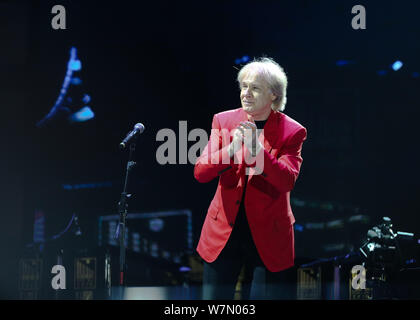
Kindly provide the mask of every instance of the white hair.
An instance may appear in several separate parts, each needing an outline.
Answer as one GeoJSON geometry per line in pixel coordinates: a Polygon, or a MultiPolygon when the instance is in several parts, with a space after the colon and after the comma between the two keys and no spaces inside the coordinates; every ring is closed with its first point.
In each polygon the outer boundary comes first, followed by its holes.
{"type": "Polygon", "coordinates": [[[237,79],[239,86],[245,76],[250,72],[255,72],[268,84],[269,88],[276,97],[272,104],[272,109],[276,111],[284,111],[287,99],[286,93],[287,89],[288,80],[286,75],[282,67],[277,63],[273,59],[264,57],[264,58],[255,59],[251,62],[242,67],[238,74],[237,79]]]}

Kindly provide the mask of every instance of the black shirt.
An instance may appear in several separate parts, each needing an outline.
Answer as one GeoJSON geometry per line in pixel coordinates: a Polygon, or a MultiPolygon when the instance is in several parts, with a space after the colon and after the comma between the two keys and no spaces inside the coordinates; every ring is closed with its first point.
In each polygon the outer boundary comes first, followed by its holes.
{"type": "MultiPolygon", "coordinates": [[[[262,263],[257,252],[250,230],[246,215],[244,202],[246,191],[248,177],[246,175],[245,180],[245,185],[243,191],[242,199],[240,205],[231,236],[225,249],[224,250],[229,252],[229,254],[240,255],[246,255],[248,258],[260,263],[262,263]]],[[[263,129],[266,122],[266,121],[254,121],[258,129],[263,129]]]]}

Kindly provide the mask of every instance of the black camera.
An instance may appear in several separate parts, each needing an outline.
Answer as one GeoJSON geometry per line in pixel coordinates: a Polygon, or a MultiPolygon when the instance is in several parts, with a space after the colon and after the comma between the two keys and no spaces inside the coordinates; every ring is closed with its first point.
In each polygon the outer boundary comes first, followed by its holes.
{"type": "Polygon", "coordinates": [[[418,244],[413,233],[398,231],[394,233],[393,228],[392,220],[388,217],[382,217],[382,223],[367,231],[367,239],[359,250],[367,261],[367,265],[386,270],[397,270],[408,266],[412,266],[418,264],[418,244]]]}

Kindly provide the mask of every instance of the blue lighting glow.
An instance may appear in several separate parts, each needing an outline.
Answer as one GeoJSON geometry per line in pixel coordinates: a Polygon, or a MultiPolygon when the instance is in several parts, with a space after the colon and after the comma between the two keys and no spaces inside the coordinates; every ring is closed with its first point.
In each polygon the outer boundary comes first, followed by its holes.
{"type": "Polygon", "coordinates": [[[40,248],[41,252],[43,250],[43,246],[42,244],[45,240],[45,216],[43,211],[39,210],[35,211],[33,230],[33,242],[36,243],[41,243],[40,248]]]}
{"type": "Polygon", "coordinates": [[[89,189],[94,189],[101,188],[112,187],[112,183],[110,182],[100,182],[96,183],[83,183],[71,185],[72,184],[63,184],[62,186],[64,190],[70,190],[89,189]]]}
{"type": "Polygon", "coordinates": [[[336,62],[336,66],[342,66],[350,64],[350,61],[346,60],[339,60],[337,61],[336,62]]]}
{"type": "Polygon", "coordinates": [[[398,60],[399,61],[395,61],[392,65],[392,69],[395,71],[398,71],[403,65],[403,63],[402,62],[398,60]]]}
{"type": "Polygon", "coordinates": [[[76,85],[80,85],[82,84],[82,80],[78,77],[73,77],[71,80],[71,84],[76,85]]]}
{"type": "Polygon", "coordinates": [[[186,266],[181,266],[179,269],[180,272],[187,272],[191,271],[191,268],[186,266]]]}
{"type": "Polygon", "coordinates": [[[294,225],[294,229],[297,231],[302,232],[304,228],[302,225],[298,224],[295,223],[294,225]]]}
{"type": "Polygon", "coordinates": [[[86,94],[85,94],[82,100],[83,102],[87,104],[88,103],[89,103],[91,99],[90,95],[86,94]]]}
{"type": "Polygon", "coordinates": [[[93,112],[90,108],[89,106],[86,106],[84,107],[75,113],[70,117],[70,121],[73,122],[82,122],[87,121],[94,118],[94,116],[95,116],[93,112]]]}
{"type": "Polygon", "coordinates": [[[387,71],[383,70],[379,70],[377,73],[378,75],[383,76],[387,74],[387,71]]]}
{"type": "Polygon", "coordinates": [[[245,55],[241,58],[239,58],[235,59],[235,64],[239,65],[239,64],[248,62],[249,60],[250,62],[250,57],[247,55],[245,55]]]}
{"type": "Polygon", "coordinates": [[[69,61],[68,68],[73,71],[78,71],[82,69],[81,65],[81,61],[79,60],[74,60],[72,59],[69,61]]]}

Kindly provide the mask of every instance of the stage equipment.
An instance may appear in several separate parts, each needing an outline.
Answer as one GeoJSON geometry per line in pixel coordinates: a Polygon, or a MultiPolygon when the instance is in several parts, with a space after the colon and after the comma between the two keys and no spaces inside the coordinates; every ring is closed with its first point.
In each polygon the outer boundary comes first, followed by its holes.
{"type": "Polygon", "coordinates": [[[323,202],[311,201],[295,198],[291,198],[292,205],[296,213],[296,217],[299,217],[294,225],[295,235],[295,251],[297,257],[313,260],[323,258],[327,259],[332,256],[344,255],[358,249],[362,243],[361,240],[365,235],[367,229],[371,226],[370,217],[365,210],[355,206],[332,202],[323,202]]]}
{"type": "Polygon", "coordinates": [[[413,233],[399,231],[395,232],[390,217],[383,217],[381,223],[368,230],[366,239],[362,239],[360,248],[343,255],[318,259],[309,263],[301,264],[298,270],[298,299],[355,300],[402,299],[420,299],[420,269],[419,265],[420,251],[419,241],[413,233]],[[355,273],[355,269],[361,271],[355,273]],[[359,285],[363,282],[363,286],[359,285]]]}
{"type": "MultiPolygon", "coordinates": [[[[192,218],[192,214],[190,210],[175,210],[169,211],[143,213],[128,213],[125,220],[130,221],[130,226],[125,234],[125,247],[130,253],[140,255],[146,260],[165,263],[166,262],[175,264],[181,267],[187,265],[186,257],[192,254],[193,249],[192,218]]],[[[118,245],[114,235],[115,231],[118,227],[119,219],[119,215],[105,215],[98,218],[98,247],[105,247],[114,248],[118,245]]],[[[141,282],[137,285],[144,285],[141,282]]]]}
{"type": "Polygon", "coordinates": [[[110,253],[101,249],[90,249],[83,247],[82,238],[85,232],[79,222],[78,214],[74,213],[63,230],[47,238],[34,238],[34,242],[27,244],[23,249],[20,255],[19,268],[19,283],[18,287],[20,299],[105,299],[111,295],[110,260],[110,253]],[[54,289],[51,284],[55,274],[51,269],[55,266],[62,266],[64,271],[62,275],[65,280],[65,289],[54,289]]]}
{"type": "Polygon", "coordinates": [[[19,264],[19,282],[18,286],[19,294],[19,299],[24,300],[35,300],[41,298],[43,260],[38,257],[30,258],[29,257],[20,259],[19,264]]]}
{"type": "Polygon", "coordinates": [[[318,300],[322,298],[322,285],[321,272],[321,268],[322,267],[318,266],[313,268],[309,267],[303,268],[299,268],[297,271],[297,300],[318,300]]]}
{"type": "Polygon", "coordinates": [[[126,137],[119,145],[121,149],[124,149],[127,145],[129,143],[138,136],[138,135],[143,133],[145,129],[144,125],[141,123],[137,123],[132,131],[128,133],[126,137]]]}
{"type": "Polygon", "coordinates": [[[391,219],[388,217],[382,217],[382,223],[368,230],[367,235],[367,239],[359,249],[366,261],[367,266],[372,268],[384,270],[386,272],[394,272],[406,267],[414,263],[418,260],[418,244],[413,233],[399,231],[395,232],[393,230],[393,225],[391,219]]]}
{"type": "MultiPolygon", "coordinates": [[[[406,296],[407,290],[411,290],[409,286],[402,283],[405,275],[409,272],[413,274],[412,283],[418,282],[419,276],[419,245],[418,241],[415,237],[414,233],[398,231],[394,232],[392,222],[389,217],[382,217],[382,223],[368,230],[366,240],[359,249],[361,255],[364,259],[364,265],[366,268],[367,286],[373,289],[373,297],[382,299],[395,298],[401,298],[406,296]],[[412,273],[414,269],[418,271],[412,273]],[[406,286],[406,288],[401,287],[406,286]]],[[[413,294],[419,295],[419,292],[413,294]]]]}
{"type": "Polygon", "coordinates": [[[119,238],[120,252],[120,270],[119,283],[121,287],[125,284],[126,256],[125,240],[126,228],[126,219],[128,207],[128,199],[133,195],[128,193],[127,192],[128,178],[131,170],[137,163],[133,161],[135,148],[136,146],[135,139],[138,135],[138,133],[142,133],[145,127],[141,124],[137,124],[134,130],[128,134],[122,143],[124,148],[126,143],[130,141],[129,146],[129,155],[127,164],[126,168],[125,179],[123,190],[121,194],[120,200],[118,204],[119,220],[118,227],[115,234],[115,238],[119,238]]]}

